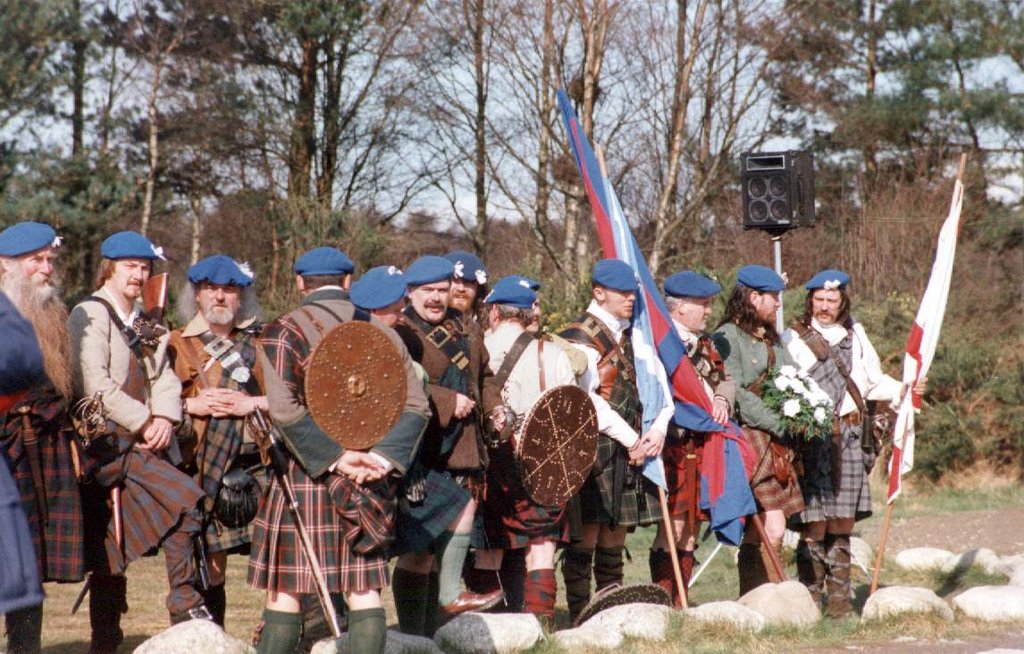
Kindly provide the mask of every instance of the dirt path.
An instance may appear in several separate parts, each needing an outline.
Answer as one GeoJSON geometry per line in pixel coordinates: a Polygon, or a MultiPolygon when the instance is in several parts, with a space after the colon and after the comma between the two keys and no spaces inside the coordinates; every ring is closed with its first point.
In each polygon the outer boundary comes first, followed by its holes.
{"type": "MultiPolygon", "coordinates": [[[[1019,509],[967,511],[941,515],[935,515],[893,520],[886,549],[888,555],[910,547],[936,547],[958,553],[977,548],[986,547],[1001,555],[1024,554],[1024,508],[1019,509]]],[[[862,537],[873,546],[877,546],[881,521],[873,520],[862,532],[862,537]]]]}

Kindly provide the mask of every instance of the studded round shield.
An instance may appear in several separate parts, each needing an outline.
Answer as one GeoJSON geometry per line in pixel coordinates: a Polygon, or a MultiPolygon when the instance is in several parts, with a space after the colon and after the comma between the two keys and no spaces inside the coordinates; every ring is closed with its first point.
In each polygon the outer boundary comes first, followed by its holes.
{"type": "Polygon", "coordinates": [[[641,584],[625,586],[614,584],[597,592],[582,610],[572,625],[578,627],[599,613],[607,609],[627,604],[645,603],[667,606],[672,606],[672,601],[668,592],[660,586],[653,584],[641,584]]]}
{"type": "Polygon", "coordinates": [[[365,321],[351,321],[337,325],[324,335],[311,353],[305,374],[305,391],[307,406],[313,419],[322,430],[346,449],[367,449],[377,443],[398,420],[406,400],[406,376],[399,350],[380,329],[365,321]]]}
{"type": "Polygon", "coordinates": [[[535,502],[544,506],[562,506],[579,490],[590,471],[597,454],[598,428],[596,411],[587,393],[578,387],[564,384],[546,391],[531,408],[515,438],[515,450],[524,488],[535,502]]]}

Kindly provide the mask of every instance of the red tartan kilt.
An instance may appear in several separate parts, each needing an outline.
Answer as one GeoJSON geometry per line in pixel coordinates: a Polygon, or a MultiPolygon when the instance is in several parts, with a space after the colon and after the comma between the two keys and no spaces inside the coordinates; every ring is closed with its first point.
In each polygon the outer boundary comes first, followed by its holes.
{"type": "Polygon", "coordinates": [[[742,429],[744,437],[754,450],[757,463],[751,476],[750,484],[759,511],[781,510],[787,518],[803,510],[805,506],[801,489],[793,465],[794,453],[791,448],[782,447],[783,456],[781,460],[770,446],[772,439],[770,434],[744,425],[742,429]],[[788,472],[788,482],[784,484],[779,481],[775,473],[775,463],[788,472]]]}
{"type": "Polygon", "coordinates": [[[491,450],[487,476],[487,495],[483,505],[484,523],[489,546],[503,549],[520,549],[533,542],[540,542],[552,540],[568,542],[568,522],[562,520],[565,506],[542,506],[533,501],[523,486],[510,444],[506,442],[491,450]]]}
{"type": "Polygon", "coordinates": [[[688,432],[683,437],[668,437],[663,453],[663,458],[668,488],[668,498],[669,512],[673,518],[683,518],[695,510],[697,521],[704,521],[708,519],[707,513],[697,507],[700,496],[700,479],[704,440],[704,435],[694,435],[688,432]],[[689,454],[693,456],[691,472],[687,471],[689,443],[694,444],[689,454]]]}

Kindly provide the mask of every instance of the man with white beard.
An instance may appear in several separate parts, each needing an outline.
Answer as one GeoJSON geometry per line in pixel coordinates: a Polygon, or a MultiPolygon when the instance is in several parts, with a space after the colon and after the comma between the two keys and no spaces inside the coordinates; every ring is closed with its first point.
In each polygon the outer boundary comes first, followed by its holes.
{"type": "MultiPolygon", "coordinates": [[[[36,222],[21,222],[0,232],[0,287],[34,328],[43,354],[46,379],[33,387],[16,403],[0,415],[0,444],[18,488],[35,548],[39,574],[42,581],[74,582],[84,578],[82,509],[72,449],[73,434],[67,410],[72,391],[66,309],[61,300],[55,270],[60,240],[50,226],[36,222]]],[[[43,612],[40,604],[7,613],[5,617],[9,653],[39,652],[43,612]]]]}
{"type": "Polygon", "coordinates": [[[245,417],[258,408],[267,410],[267,400],[261,390],[262,369],[257,365],[258,338],[263,326],[259,320],[252,273],[229,256],[219,254],[202,259],[188,270],[189,287],[179,297],[179,316],[190,319],[186,326],[172,332],[169,349],[177,376],[181,381],[184,419],[177,437],[185,442],[189,464],[186,469],[207,494],[203,535],[210,582],[202,595],[216,623],[223,627],[226,609],[225,578],[228,553],[248,553],[251,540],[251,522],[266,480],[256,443],[245,432],[245,417]]]}

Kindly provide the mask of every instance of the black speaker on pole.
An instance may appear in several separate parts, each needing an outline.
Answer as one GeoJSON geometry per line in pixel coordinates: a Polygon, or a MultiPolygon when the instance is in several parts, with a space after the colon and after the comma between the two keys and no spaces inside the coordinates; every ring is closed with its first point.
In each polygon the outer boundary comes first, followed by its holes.
{"type": "Polygon", "coordinates": [[[741,158],[741,179],[744,229],[762,229],[772,232],[782,232],[799,227],[813,227],[815,219],[813,153],[806,151],[788,151],[771,153],[742,153],[741,158]]]}

